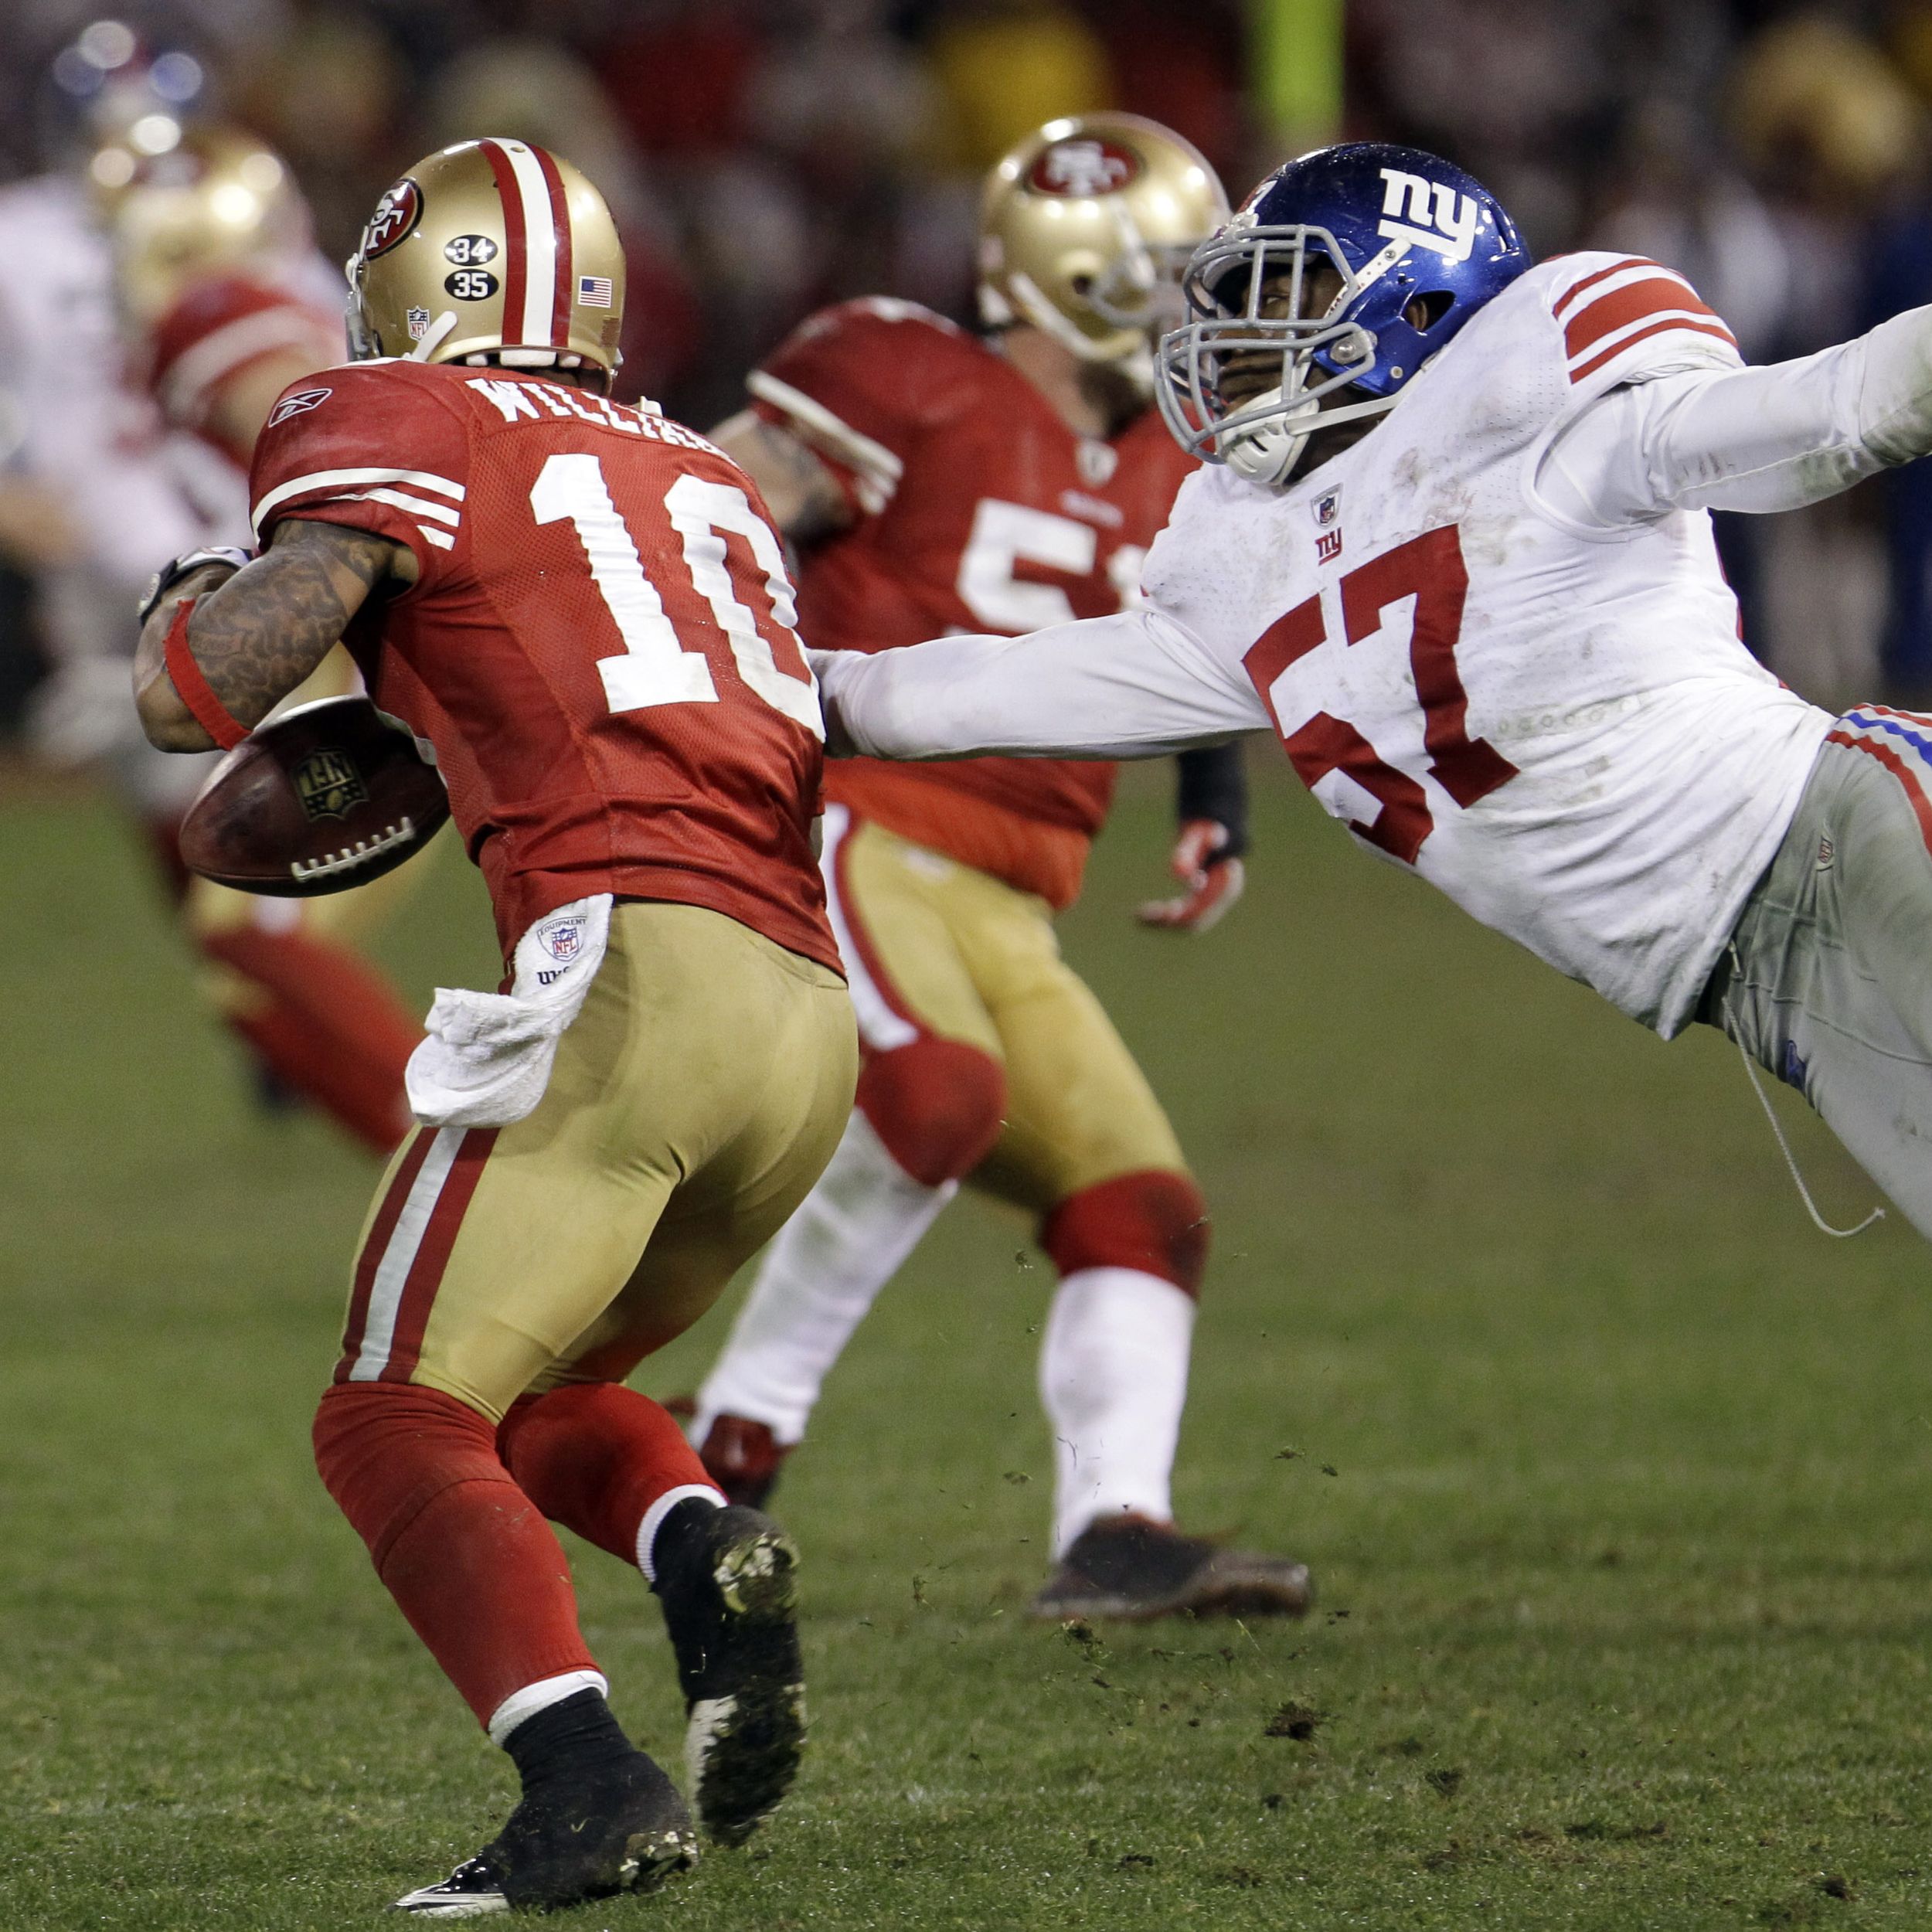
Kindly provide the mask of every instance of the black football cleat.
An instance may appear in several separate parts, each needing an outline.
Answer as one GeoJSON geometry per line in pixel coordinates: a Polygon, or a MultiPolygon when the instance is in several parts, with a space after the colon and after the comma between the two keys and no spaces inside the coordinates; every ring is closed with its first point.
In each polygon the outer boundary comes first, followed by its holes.
{"type": "Polygon", "coordinates": [[[1288,1559],[1230,1551],[1143,1516],[1124,1515],[1090,1524],[1069,1548],[1061,1563],[1029,1604],[1029,1615],[1047,1621],[1089,1618],[1145,1621],[1175,1614],[1300,1617],[1313,1602],[1313,1585],[1306,1565],[1288,1559]]]}
{"type": "Polygon", "coordinates": [[[468,1917],[518,1910],[549,1910],[628,1893],[649,1892],[696,1863],[699,1846],[689,1813],[668,1777],[653,1760],[640,1752],[627,1761],[586,1776],[553,1779],[524,1797],[494,1841],[440,1883],[420,1889],[396,1901],[394,1909],[423,1917],[468,1917]]]}
{"type": "Polygon", "coordinates": [[[794,1446],[778,1444],[767,1423],[736,1414],[723,1412],[715,1417],[698,1450],[706,1471],[731,1503],[761,1509],[776,1486],[783,1463],[794,1446]]]}
{"type": "Polygon", "coordinates": [[[754,1509],[692,1502],[678,1505],[658,1535],[654,1587],[661,1599],[687,1707],[686,1763],[693,1804],[706,1833],[723,1845],[740,1845],[769,1817],[795,1777],[802,1753],[805,1724],[802,1658],[795,1624],[796,1547],[777,1525],[754,1509]]]}

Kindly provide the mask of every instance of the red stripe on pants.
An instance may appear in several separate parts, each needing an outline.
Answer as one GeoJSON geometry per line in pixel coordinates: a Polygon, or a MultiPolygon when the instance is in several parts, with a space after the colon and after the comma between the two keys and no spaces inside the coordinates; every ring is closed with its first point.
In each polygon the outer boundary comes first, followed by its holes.
{"type": "Polygon", "coordinates": [[[1929,852],[1932,852],[1932,805],[1904,760],[1887,746],[1835,730],[1827,734],[1826,742],[1852,749],[1872,757],[1899,780],[1917,818],[1922,838],[1929,852]]]}
{"type": "Polygon", "coordinates": [[[439,1193],[402,1290],[389,1357],[377,1379],[386,1382],[408,1382],[418,1364],[425,1331],[459,1230],[499,1130],[491,1127],[467,1131],[439,1193]]]}
{"type": "Polygon", "coordinates": [[[357,1261],[343,1343],[343,1352],[335,1372],[335,1382],[345,1383],[362,1346],[373,1281],[403,1209],[436,1136],[434,1129],[420,1130],[400,1163],[372,1223],[357,1261]]]}

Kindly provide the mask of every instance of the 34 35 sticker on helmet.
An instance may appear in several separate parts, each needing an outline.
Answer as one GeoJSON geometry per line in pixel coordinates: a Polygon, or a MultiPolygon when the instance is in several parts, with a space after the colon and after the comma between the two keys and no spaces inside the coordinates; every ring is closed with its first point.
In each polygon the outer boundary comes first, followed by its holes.
{"type": "Polygon", "coordinates": [[[179,837],[182,861],[199,876],[243,891],[280,896],[317,896],[349,889],[392,871],[422,846],[449,815],[447,792],[434,766],[425,760],[411,733],[363,696],[344,696],[305,704],[264,723],[226,754],[189,808],[179,837]]]}

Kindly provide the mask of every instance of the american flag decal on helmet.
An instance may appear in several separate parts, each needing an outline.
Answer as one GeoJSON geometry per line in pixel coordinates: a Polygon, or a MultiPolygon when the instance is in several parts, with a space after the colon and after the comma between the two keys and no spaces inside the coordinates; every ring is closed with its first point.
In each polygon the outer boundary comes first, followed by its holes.
{"type": "Polygon", "coordinates": [[[578,278],[577,300],[580,306],[608,308],[613,304],[613,282],[610,277],[583,276],[578,278]]]}

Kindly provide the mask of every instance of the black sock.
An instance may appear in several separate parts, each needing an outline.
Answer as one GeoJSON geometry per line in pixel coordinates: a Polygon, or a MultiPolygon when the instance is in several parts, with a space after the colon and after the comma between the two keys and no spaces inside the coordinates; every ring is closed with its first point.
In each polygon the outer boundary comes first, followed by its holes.
{"type": "Polygon", "coordinates": [[[668,1579],[678,1574],[689,1552],[700,1546],[703,1535],[716,1514],[717,1505],[706,1498],[690,1496],[679,1502],[666,1514],[654,1536],[651,1555],[655,1580],[651,1587],[662,1597],[668,1579]]]}
{"type": "Polygon", "coordinates": [[[526,1795],[538,1785],[558,1776],[590,1771],[631,1758],[636,1751],[612,1713],[602,1692],[587,1688],[543,1709],[515,1727],[503,1744],[519,1772],[526,1795]]]}

